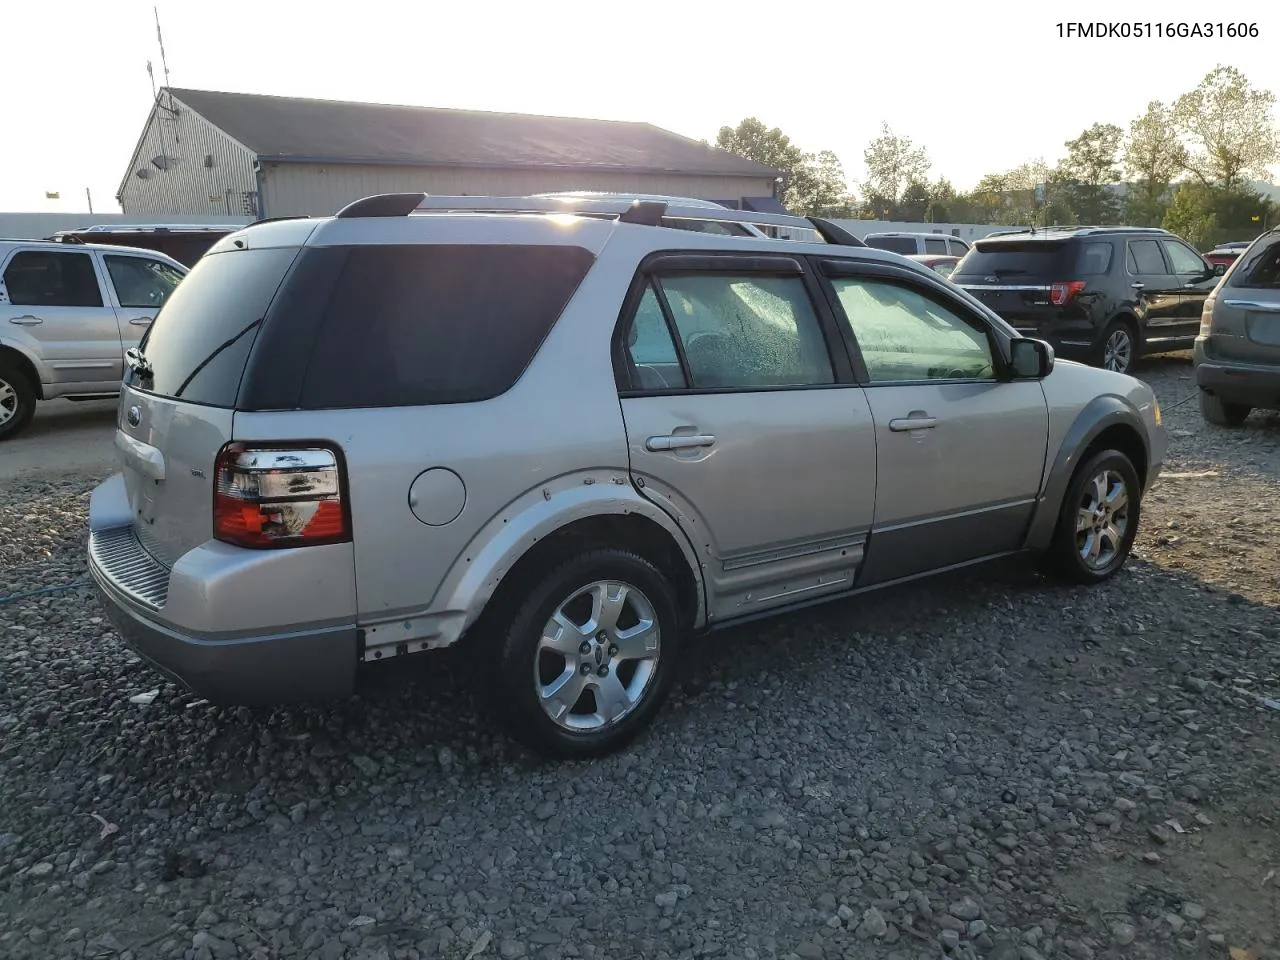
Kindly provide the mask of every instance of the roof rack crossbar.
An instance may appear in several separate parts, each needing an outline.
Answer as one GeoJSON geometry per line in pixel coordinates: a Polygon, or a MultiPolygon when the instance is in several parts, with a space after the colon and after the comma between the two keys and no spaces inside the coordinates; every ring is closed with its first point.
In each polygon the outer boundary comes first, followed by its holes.
{"type": "Polygon", "coordinates": [[[806,230],[817,233],[827,244],[846,246],[867,246],[847,230],[827,219],[739,210],[721,207],[683,205],[674,201],[626,198],[590,198],[571,196],[453,196],[405,193],[372,196],[350,203],[336,214],[337,218],[390,217],[449,212],[485,213],[526,213],[559,214],[616,218],[619,222],[657,226],[665,219],[728,222],[806,230]]]}

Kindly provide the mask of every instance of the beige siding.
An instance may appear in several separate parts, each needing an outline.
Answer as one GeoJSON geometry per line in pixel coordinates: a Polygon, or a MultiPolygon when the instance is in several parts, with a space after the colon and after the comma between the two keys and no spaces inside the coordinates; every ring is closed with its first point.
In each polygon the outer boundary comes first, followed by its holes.
{"type": "MultiPolygon", "coordinates": [[[[178,117],[172,118],[167,110],[158,106],[153,109],[139,146],[126,173],[119,199],[124,213],[134,215],[253,216],[256,186],[253,154],[177,100],[178,117]],[[173,161],[169,170],[161,170],[152,164],[152,158],[163,154],[173,161]],[[147,179],[139,178],[134,171],[147,170],[147,179]]],[[[166,108],[170,98],[161,96],[166,108]]]]}
{"type": "Polygon", "coordinates": [[[402,167],[384,165],[267,163],[262,177],[266,216],[331,215],[343,206],[362,197],[383,193],[421,191],[441,195],[520,195],[561,190],[586,190],[649,193],[717,200],[772,196],[773,184],[766,178],[734,177],[685,174],[628,174],[612,172],[589,173],[549,170],[498,170],[467,168],[402,167]]]}

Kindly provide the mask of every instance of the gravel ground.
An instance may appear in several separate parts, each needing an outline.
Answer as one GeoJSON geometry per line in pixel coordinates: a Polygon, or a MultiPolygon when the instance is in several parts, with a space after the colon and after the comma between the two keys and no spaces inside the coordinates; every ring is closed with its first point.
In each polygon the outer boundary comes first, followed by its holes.
{"type": "MultiPolygon", "coordinates": [[[[449,655],[385,666],[361,697],[326,709],[224,710],[200,703],[159,679],[116,641],[86,590],[73,588],[0,603],[0,958],[32,958],[641,958],[987,958],[1196,957],[1280,957],[1280,728],[1280,686],[1280,543],[1275,536],[1280,418],[1255,416],[1237,432],[1201,423],[1184,357],[1141,367],[1160,394],[1173,438],[1165,475],[1149,498],[1135,558],[1114,582],[1093,590],[1052,586],[1017,566],[916,586],[717,636],[692,652],[684,683],[653,729],[626,753],[594,764],[544,765],[508,746],[478,714],[449,655]],[[159,689],[149,705],[128,698],[159,689]]],[[[84,514],[93,477],[9,481],[0,488],[0,597],[83,581],[84,514]]]]}

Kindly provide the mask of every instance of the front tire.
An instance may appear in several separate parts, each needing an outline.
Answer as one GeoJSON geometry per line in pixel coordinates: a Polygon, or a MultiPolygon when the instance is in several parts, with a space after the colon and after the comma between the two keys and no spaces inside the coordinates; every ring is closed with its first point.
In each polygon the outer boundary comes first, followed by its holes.
{"type": "Polygon", "coordinates": [[[34,415],[37,397],[34,389],[25,375],[6,359],[0,357],[0,441],[11,439],[27,427],[34,415]]]}
{"type": "Polygon", "coordinates": [[[608,754],[626,745],[654,719],[675,681],[683,633],[675,589],[650,561],[630,550],[598,546],[563,560],[506,601],[507,607],[494,612],[490,667],[479,679],[497,716],[512,738],[543,755],[561,759],[584,759],[608,754]]]}
{"type": "Polygon", "coordinates": [[[1119,450],[1105,450],[1096,454],[1080,466],[1073,476],[1063,500],[1055,533],[1046,558],[1054,572],[1067,581],[1084,584],[1097,584],[1110,579],[1126,562],[1138,530],[1141,511],[1141,488],[1137,473],[1130,459],[1119,450]]]}
{"type": "Polygon", "coordinates": [[[1253,410],[1249,405],[1227,402],[1201,389],[1199,393],[1199,405],[1202,418],[1207,422],[1218,426],[1235,427],[1240,426],[1253,410]]]}
{"type": "Polygon", "coordinates": [[[1097,360],[1097,366],[1116,372],[1129,374],[1138,355],[1138,339],[1136,328],[1125,319],[1116,319],[1111,321],[1105,329],[1102,337],[1097,360]]]}

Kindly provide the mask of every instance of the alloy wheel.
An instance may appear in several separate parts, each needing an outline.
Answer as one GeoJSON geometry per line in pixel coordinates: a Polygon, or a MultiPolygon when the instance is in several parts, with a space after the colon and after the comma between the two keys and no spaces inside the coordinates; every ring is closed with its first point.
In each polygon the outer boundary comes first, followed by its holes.
{"type": "Polygon", "coordinates": [[[651,601],[636,586],[618,581],[596,581],[580,589],[558,606],[542,630],[534,665],[534,681],[539,703],[548,717],[560,727],[578,733],[597,732],[615,724],[634,711],[648,693],[657,668],[661,646],[658,619],[651,601]]]}
{"type": "Polygon", "coordinates": [[[1131,334],[1126,327],[1120,326],[1115,329],[1106,340],[1104,351],[1104,367],[1109,370],[1126,373],[1133,362],[1133,343],[1131,334]]]}
{"type": "Polygon", "coordinates": [[[1130,517],[1129,492],[1122,476],[1116,470],[1106,469],[1094,476],[1084,488],[1078,508],[1076,527],[1076,546],[1082,562],[1093,571],[1105,570],[1120,556],[1130,517]]]}

